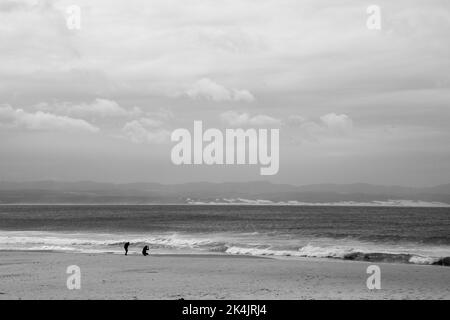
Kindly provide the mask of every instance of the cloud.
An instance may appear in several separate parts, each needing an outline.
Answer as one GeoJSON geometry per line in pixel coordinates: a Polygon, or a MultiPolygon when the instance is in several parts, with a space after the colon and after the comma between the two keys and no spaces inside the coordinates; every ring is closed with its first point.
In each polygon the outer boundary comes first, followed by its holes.
{"type": "Polygon", "coordinates": [[[302,140],[317,141],[324,138],[342,138],[349,134],[353,128],[353,121],[348,115],[342,114],[330,113],[320,116],[318,121],[311,120],[299,115],[290,115],[283,123],[287,129],[289,129],[295,140],[302,140]]]}
{"type": "Polygon", "coordinates": [[[320,117],[321,120],[329,129],[337,131],[348,131],[352,129],[353,127],[353,122],[347,115],[343,114],[338,115],[334,113],[330,113],[320,117]]]}
{"type": "Polygon", "coordinates": [[[240,113],[233,111],[227,111],[220,115],[221,120],[228,125],[235,127],[242,126],[277,126],[281,124],[280,120],[269,116],[261,114],[259,115],[251,116],[247,113],[240,113]]]}
{"type": "Polygon", "coordinates": [[[78,131],[95,133],[99,131],[99,129],[86,121],[81,119],[77,119],[65,116],[61,116],[50,113],[39,111],[32,113],[27,112],[22,109],[15,109],[8,105],[6,106],[0,106],[0,125],[2,124],[8,127],[14,127],[23,128],[29,130],[52,131],[66,131],[71,132],[78,131]]]}
{"type": "Polygon", "coordinates": [[[175,116],[173,112],[168,108],[159,108],[158,110],[154,111],[145,112],[146,117],[150,117],[151,119],[160,121],[160,122],[172,120],[175,116]]]}
{"type": "Polygon", "coordinates": [[[249,91],[245,90],[239,90],[233,89],[232,92],[233,100],[236,101],[251,102],[255,101],[255,97],[249,91]]]}
{"type": "Polygon", "coordinates": [[[229,89],[219,84],[218,84],[207,78],[204,78],[197,81],[185,92],[190,98],[197,99],[202,99],[211,100],[217,102],[225,101],[248,102],[252,102],[256,99],[248,90],[229,89]]]}
{"type": "Polygon", "coordinates": [[[122,107],[116,102],[112,100],[98,98],[89,103],[81,103],[77,104],[64,102],[64,103],[50,105],[46,103],[42,103],[36,106],[38,109],[46,111],[51,111],[64,114],[71,116],[83,118],[109,118],[124,117],[137,116],[142,114],[142,110],[140,108],[136,107],[130,109],[126,109],[122,107]]]}
{"type": "Polygon", "coordinates": [[[16,1],[4,0],[0,3],[0,12],[12,12],[16,10],[25,9],[27,9],[28,8],[26,4],[22,2],[15,0],[16,1]]]}
{"type": "Polygon", "coordinates": [[[134,143],[139,144],[145,143],[156,144],[167,142],[170,135],[170,133],[168,130],[161,128],[162,124],[159,120],[155,120],[147,118],[143,118],[138,120],[134,120],[126,123],[122,129],[123,134],[134,143]]]}
{"type": "Polygon", "coordinates": [[[319,121],[310,120],[305,117],[298,115],[290,115],[284,119],[279,119],[268,115],[262,114],[252,116],[248,113],[241,113],[234,111],[228,111],[220,114],[221,121],[230,126],[236,127],[243,126],[254,126],[258,127],[263,126],[282,126],[294,132],[300,131],[302,136],[308,138],[315,139],[321,136],[335,136],[348,133],[353,129],[353,121],[348,115],[342,114],[329,113],[324,115],[319,118],[319,121]]]}
{"type": "Polygon", "coordinates": [[[399,0],[396,4],[383,7],[383,30],[375,33],[366,29],[367,8],[356,1],[348,1],[339,5],[332,1],[284,1],[281,7],[277,1],[263,0],[257,5],[252,1],[194,1],[196,10],[186,3],[168,6],[166,0],[137,1],[136,7],[127,7],[122,1],[98,0],[94,5],[88,0],[76,1],[82,9],[82,28],[80,32],[67,30],[65,21],[67,1],[9,1],[1,0],[0,15],[4,26],[0,35],[0,71],[7,76],[2,78],[5,88],[0,95],[10,97],[20,85],[21,92],[55,96],[66,94],[68,85],[75,86],[80,95],[101,91],[117,95],[133,93],[182,92],[181,83],[209,74],[214,75],[217,82],[225,81],[239,87],[239,83],[252,83],[252,90],[270,95],[288,91],[303,100],[303,92],[316,92],[323,98],[337,90],[356,88],[377,93],[382,90],[428,88],[436,81],[447,81],[446,71],[449,67],[447,38],[450,22],[445,1],[399,0]],[[91,80],[93,73],[106,76],[98,81],[91,80]],[[429,59],[423,59],[423,52],[427,52],[429,59]],[[30,77],[36,77],[40,81],[29,81],[30,77]],[[258,16],[252,14],[258,8],[258,16]]]}
{"type": "Polygon", "coordinates": [[[198,32],[197,39],[200,45],[208,49],[228,52],[233,53],[240,53],[253,52],[264,49],[264,43],[260,35],[254,34],[242,28],[230,25],[219,28],[215,26],[210,26],[201,28],[197,28],[198,32]]]}
{"type": "Polygon", "coordinates": [[[290,115],[285,122],[286,125],[296,127],[294,126],[299,126],[307,122],[307,119],[301,116],[297,115],[290,115]]]}

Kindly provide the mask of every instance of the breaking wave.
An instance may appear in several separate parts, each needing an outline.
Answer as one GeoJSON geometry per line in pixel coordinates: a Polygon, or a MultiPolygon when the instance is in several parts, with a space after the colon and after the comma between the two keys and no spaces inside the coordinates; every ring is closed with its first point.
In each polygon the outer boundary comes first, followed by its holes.
{"type": "Polygon", "coordinates": [[[450,247],[446,246],[433,247],[420,244],[401,244],[369,243],[355,240],[317,239],[284,239],[257,233],[225,234],[162,234],[152,235],[140,234],[128,235],[122,234],[42,232],[33,231],[0,231],[0,250],[39,251],[53,251],[87,253],[107,253],[122,254],[124,242],[130,242],[130,254],[140,254],[140,248],[148,244],[152,253],[222,254],[256,256],[267,256],[277,258],[328,258],[358,261],[402,263],[425,265],[450,265],[450,247]]]}

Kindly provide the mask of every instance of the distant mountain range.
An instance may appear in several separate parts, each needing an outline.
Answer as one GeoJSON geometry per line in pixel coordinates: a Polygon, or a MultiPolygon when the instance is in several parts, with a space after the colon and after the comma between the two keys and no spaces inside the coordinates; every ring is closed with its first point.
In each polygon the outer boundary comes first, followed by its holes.
{"type": "Polygon", "coordinates": [[[235,204],[239,203],[246,204],[349,204],[353,205],[362,204],[373,204],[380,205],[392,203],[402,204],[405,199],[410,204],[450,205],[450,184],[424,188],[374,185],[361,183],[351,184],[318,184],[299,186],[266,182],[224,183],[215,183],[203,182],[167,185],[155,183],[130,183],[124,184],[102,183],[88,181],[72,182],[48,181],[22,182],[5,182],[0,182],[0,204],[181,204],[185,203],[198,204],[210,203],[215,204],[224,203],[235,204]]]}

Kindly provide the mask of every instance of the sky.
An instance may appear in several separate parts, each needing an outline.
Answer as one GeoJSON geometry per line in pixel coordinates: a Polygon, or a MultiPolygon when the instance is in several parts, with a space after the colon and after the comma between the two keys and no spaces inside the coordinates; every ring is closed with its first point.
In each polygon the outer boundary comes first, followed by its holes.
{"type": "Polygon", "coordinates": [[[114,0],[78,1],[0,0],[0,180],[16,181],[45,180],[181,183],[195,181],[249,181],[262,180],[299,185],[318,183],[349,183],[360,182],[391,185],[428,186],[450,183],[450,2],[435,0],[360,1],[300,0],[141,0],[124,1],[114,0]],[[280,132],[280,167],[277,175],[260,176],[259,165],[221,166],[174,166],[170,157],[173,145],[169,135],[177,128],[193,129],[193,120],[202,120],[204,128],[278,128],[280,132]],[[367,8],[372,5],[380,7],[381,29],[369,29],[367,8]],[[71,19],[68,8],[74,5],[80,7],[80,28],[69,28],[67,21],[71,19]]]}

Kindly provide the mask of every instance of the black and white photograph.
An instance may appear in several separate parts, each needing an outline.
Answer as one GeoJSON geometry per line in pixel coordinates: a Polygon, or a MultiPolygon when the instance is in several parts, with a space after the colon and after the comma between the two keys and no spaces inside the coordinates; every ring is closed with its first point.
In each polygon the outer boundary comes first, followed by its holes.
{"type": "Polygon", "coordinates": [[[309,300],[450,300],[450,2],[446,0],[343,0],[0,0],[0,300],[168,300],[183,304],[175,311],[184,319],[275,316],[262,301],[309,300]],[[202,305],[201,301],[240,301],[224,308],[202,305]]]}

